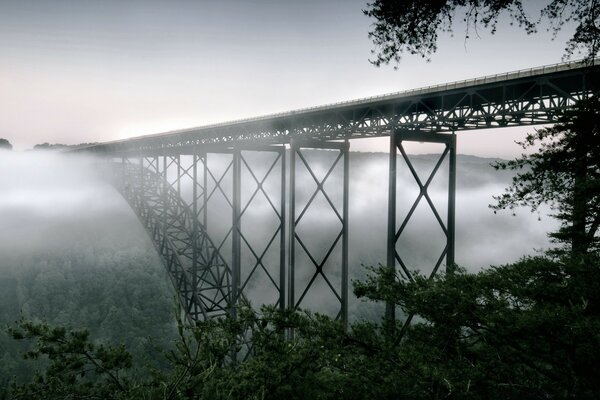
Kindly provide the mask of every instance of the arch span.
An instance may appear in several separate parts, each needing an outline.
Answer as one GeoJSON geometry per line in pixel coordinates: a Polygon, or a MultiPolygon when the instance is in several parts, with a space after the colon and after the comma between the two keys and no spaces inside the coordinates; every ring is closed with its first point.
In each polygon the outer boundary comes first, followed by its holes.
{"type": "Polygon", "coordinates": [[[132,163],[126,158],[120,163],[111,163],[115,173],[114,185],[131,207],[146,230],[162,260],[175,289],[184,312],[189,320],[196,321],[225,316],[234,312],[235,299],[232,290],[232,277],[231,270],[208,235],[204,226],[195,218],[191,209],[167,181],[158,173],[140,163],[132,163]]]}

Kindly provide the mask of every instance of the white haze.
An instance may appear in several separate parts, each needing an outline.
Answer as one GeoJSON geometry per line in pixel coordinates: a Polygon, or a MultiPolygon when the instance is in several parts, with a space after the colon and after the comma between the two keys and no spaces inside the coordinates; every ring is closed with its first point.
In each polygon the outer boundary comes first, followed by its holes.
{"type": "MultiPolygon", "coordinates": [[[[117,192],[98,175],[95,159],[72,155],[68,156],[52,152],[4,152],[0,154],[0,267],[13,267],[20,263],[20,259],[52,253],[66,252],[76,248],[100,246],[121,246],[124,238],[143,234],[143,229],[139,226],[137,219],[117,192]]],[[[144,246],[145,238],[140,243],[144,246]]]]}
{"type": "MultiPolygon", "coordinates": [[[[152,253],[153,247],[134,214],[116,191],[98,175],[94,159],[48,152],[1,152],[0,160],[0,270],[18,265],[30,257],[84,249],[138,247],[152,253]]],[[[499,194],[511,182],[508,174],[495,173],[489,165],[490,160],[459,156],[456,205],[456,262],[471,271],[514,261],[549,245],[546,233],[556,228],[556,222],[548,217],[519,210],[516,217],[505,211],[495,215],[488,207],[493,194],[499,194]]],[[[363,266],[384,263],[386,259],[386,244],[388,165],[387,155],[380,153],[352,153],[350,159],[349,243],[350,279],[360,279],[365,273],[363,266]]],[[[399,252],[410,267],[428,273],[443,247],[443,234],[423,200],[398,247],[399,252]]],[[[321,256],[341,226],[320,194],[316,199],[317,207],[308,212],[297,228],[303,240],[321,256]]],[[[273,233],[277,225],[267,202],[259,196],[246,215],[242,228],[249,241],[259,249],[273,233]]],[[[210,203],[209,232],[216,244],[226,238],[232,212],[225,206],[222,196],[218,194],[210,203]]],[[[315,308],[332,313],[337,308],[335,299],[324,282],[319,278],[303,303],[302,307],[315,308]]],[[[398,168],[398,208],[400,214],[407,211],[418,192],[407,168],[398,168]]],[[[247,287],[253,304],[275,301],[277,294],[263,272],[247,287]]],[[[446,220],[446,172],[432,183],[430,194],[442,218],[446,220]]],[[[300,295],[314,271],[298,246],[296,296],[300,295]]],[[[298,213],[316,186],[303,169],[298,167],[298,213]]],[[[332,153],[306,152],[306,158],[312,158],[318,175],[326,173],[332,153]]],[[[328,180],[325,186],[330,191],[333,203],[341,206],[341,196],[336,192],[342,182],[339,167],[328,180]]],[[[335,288],[339,289],[339,243],[327,271],[335,288]]],[[[278,279],[278,247],[274,246],[265,256],[266,268],[278,279]]],[[[429,156],[414,156],[416,168],[423,170],[431,169],[434,158],[429,156]]],[[[351,314],[369,314],[368,307],[352,298],[351,314]]],[[[280,177],[278,172],[265,183],[267,190],[277,188],[280,177]]],[[[190,198],[191,186],[190,182],[181,185],[184,198],[190,198]]],[[[254,186],[243,188],[242,198],[248,199],[254,186]]],[[[247,249],[242,257],[245,264],[254,260],[247,249]]],[[[225,260],[231,260],[226,242],[223,249],[225,260]]],[[[265,168],[259,159],[254,159],[255,166],[265,168]]],[[[215,159],[215,163],[224,167],[224,160],[215,159]]]]}

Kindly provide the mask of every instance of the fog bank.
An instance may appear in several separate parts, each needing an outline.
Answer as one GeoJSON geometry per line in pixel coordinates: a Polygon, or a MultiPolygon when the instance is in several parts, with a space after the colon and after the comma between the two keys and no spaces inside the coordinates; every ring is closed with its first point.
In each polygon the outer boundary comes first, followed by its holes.
{"type": "MultiPolygon", "coordinates": [[[[153,254],[151,268],[161,268],[161,264],[147,235],[131,209],[114,188],[99,176],[95,159],[49,152],[4,152],[0,158],[0,272],[26,264],[28,259],[68,253],[82,253],[93,259],[95,253],[128,251],[133,248],[142,253],[153,254]]],[[[500,194],[510,182],[510,173],[493,171],[489,164],[494,160],[459,155],[456,204],[456,262],[471,271],[514,261],[549,245],[546,232],[557,228],[557,223],[545,215],[532,214],[527,210],[518,210],[515,217],[509,212],[494,213],[488,207],[494,194],[500,194]]],[[[363,266],[384,263],[386,258],[388,159],[385,153],[350,153],[349,242],[350,279],[361,279],[365,273],[363,266]]],[[[396,248],[409,267],[427,273],[438,257],[444,245],[444,236],[434,216],[423,199],[396,248]]],[[[324,197],[319,194],[297,230],[318,260],[322,258],[341,226],[324,197]]],[[[277,226],[268,202],[259,196],[249,209],[242,229],[249,243],[261,250],[277,226]]],[[[399,162],[398,177],[398,225],[419,193],[419,189],[406,166],[399,162]]],[[[232,219],[222,195],[211,200],[213,218],[209,220],[209,230],[214,242],[219,243],[226,237],[232,219]]],[[[335,308],[335,299],[320,276],[303,305],[331,312],[335,308]]],[[[442,220],[446,220],[447,192],[447,174],[444,163],[439,175],[431,184],[429,192],[442,220]]],[[[276,294],[264,273],[249,283],[247,288],[250,299],[255,304],[274,301],[276,294]]],[[[297,168],[297,213],[316,188],[316,184],[302,168],[297,168]]],[[[299,296],[315,270],[301,249],[297,247],[297,292],[299,296]]],[[[333,153],[310,151],[306,155],[311,161],[319,178],[327,173],[333,153]]],[[[334,205],[341,206],[341,173],[337,168],[325,184],[334,205]]],[[[326,272],[339,289],[340,243],[332,253],[326,272]]],[[[436,160],[436,156],[411,156],[424,181],[436,160]]],[[[265,254],[264,264],[274,275],[278,271],[278,248],[274,247],[265,254]]],[[[254,264],[253,255],[243,246],[243,277],[254,264]]],[[[353,298],[351,306],[352,313],[369,312],[353,298]]],[[[242,197],[248,199],[253,191],[251,185],[242,189],[242,197]]],[[[190,182],[181,188],[184,197],[188,197],[192,187],[190,182]]],[[[264,170],[268,167],[259,157],[253,161],[264,170]]],[[[227,244],[223,248],[225,260],[231,260],[227,244]]],[[[278,183],[281,175],[275,174],[273,180],[278,183]]],[[[266,189],[275,184],[265,181],[266,189]]]]}

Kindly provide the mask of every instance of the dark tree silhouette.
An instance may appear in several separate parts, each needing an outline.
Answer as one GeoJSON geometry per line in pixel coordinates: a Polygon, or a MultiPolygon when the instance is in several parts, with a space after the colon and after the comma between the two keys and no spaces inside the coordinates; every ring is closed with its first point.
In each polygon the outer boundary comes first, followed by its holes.
{"type": "Polygon", "coordinates": [[[386,0],[376,0],[368,4],[364,13],[375,20],[369,35],[376,47],[373,51],[375,57],[371,62],[377,66],[391,62],[398,63],[404,53],[419,55],[428,60],[437,49],[437,42],[439,33],[451,33],[457,14],[463,17],[466,27],[465,37],[468,38],[471,33],[482,27],[495,33],[501,14],[508,14],[512,24],[516,23],[529,34],[535,33],[541,24],[547,24],[547,29],[556,35],[566,23],[575,23],[575,33],[566,43],[564,59],[568,59],[575,54],[581,54],[590,64],[597,55],[600,44],[600,2],[596,0],[548,0],[539,4],[543,5],[536,20],[526,14],[521,0],[386,0]]]}
{"type": "Polygon", "coordinates": [[[7,139],[1,138],[0,139],[0,149],[8,150],[12,150],[13,146],[12,145],[7,139]]]}
{"type": "Polygon", "coordinates": [[[579,255],[598,250],[600,227],[600,101],[597,97],[579,102],[573,109],[564,112],[555,126],[539,130],[527,136],[524,142],[520,143],[524,149],[540,147],[537,152],[523,156],[513,161],[497,163],[494,168],[519,171],[505,194],[495,197],[497,204],[491,207],[497,210],[519,206],[526,206],[535,211],[542,204],[548,204],[557,211],[555,215],[561,222],[561,228],[556,232],[550,233],[551,237],[570,246],[570,252],[579,255]]]}
{"type": "Polygon", "coordinates": [[[51,144],[47,142],[45,142],[41,144],[37,144],[32,148],[35,150],[49,150],[62,149],[68,147],[67,145],[58,143],[54,144],[51,144]]]}

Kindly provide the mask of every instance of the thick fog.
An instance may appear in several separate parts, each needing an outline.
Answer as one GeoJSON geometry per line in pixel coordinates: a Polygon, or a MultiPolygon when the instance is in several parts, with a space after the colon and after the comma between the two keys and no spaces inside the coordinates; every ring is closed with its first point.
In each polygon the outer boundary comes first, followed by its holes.
{"type": "MultiPolygon", "coordinates": [[[[154,253],[154,248],[135,215],[118,193],[98,172],[97,160],[48,152],[2,152],[0,160],[0,273],[26,264],[28,260],[65,252],[80,253],[92,258],[97,251],[130,252],[133,247],[143,253],[154,253]]],[[[509,262],[549,246],[546,232],[556,228],[556,222],[549,217],[520,209],[515,217],[509,212],[494,213],[488,207],[494,194],[500,194],[510,182],[510,174],[495,172],[489,165],[493,160],[459,155],[456,204],[456,262],[472,271],[509,262]]],[[[242,166],[242,208],[252,199],[243,216],[242,277],[244,283],[256,259],[246,242],[252,246],[263,262],[245,288],[253,304],[276,301],[279,269],[278,211],[280,207],[281,162],[273,155],[246,155],[249,168],[242,166]],[[268,201],[261,190],[253,197],[257,187],[250,169],[270,196],[268,201]],[[273,172],[263,183],[263,176],[274,162],[273,172]],[[274,237],[273,245],[262,255],[267,243],[274,237]]],[[[385,263],[386,257],[388,157],[382,153],[350,153],[349,248],[350,279],[360,279],[365,273],[363,266],[385,263]]],[[[423,199],[396,248],[408,267],[428,273],[444,247],[444,233],[423,199]]],[[[226,200],[231,197],[230,156],[222,155],[209,160],[213,168],[214,179],[209,176],[209,192],[214,193],[209,202],[207,228],[213,242],[220,247],[225,260],[231,261],[231,209],[226,200]],[[223,194],[215,185],[223,173],[223,194]]],[[[297,226],[297,232],[316,260],[322,260],[342,226],[326,198],[319,191],[297,226]]],[[[300,306],[333,313],[337,306],[335,297],[326,280],[318,275],[300,306]]],[[[398,172],[398,224],[420,192],[403,160],[399,157],[398,172]]],[[[297,159],[296,218],[318,186],[301,160],[297,159]]],[[[446,221],[447,191],[447,163],[443,163],[437,178],[431,184],[429,192],[442,220],[446,221]]],[[[315,270],[301,246],[296,243],[296,300],[301,296],[315,270]]],[[[308,150],[303,153],[319,181],[326,175],[338,153],[308,150]]],[[[323,185],[333,205],[342,210],[341,184],[341,160],[323,185]]],[[[339,292],[341,239],[334,248],[324,271],[332,286],[339,292]]],[[[424,183],[438,156],[411,156],[424,183]]],[[[189,177],[181,181],[182,198],[189,200],[194,190],[189,177]]],[[[351,313],[370,313],[363,304],[352,300],[351,313]]],[[[149,268],[158,268],[161,260],[154,254],[149,268]]]]}
{"type": "MultiPolygon", "coordinates": [[[[495,171],[491,166],[495,159],[490,159],[459,155],[457,163],[456,198],[456,262],[469,270],[474,271],[492,264],[497,265],[514,261],[526,254],[531,254],[537,249],[549,247],[547,232],[556,228],[556,222],[544,214],[532,213],[526,209],[517,209],[513,215],[508,211],[493,212],[488,206],[494,203],[492,196],[501,194],[510,183],[512,176],[510,172],[495,171]]],[[[362,153],[353,155],[351,190],[350,205],[352,231],[352,249],[359,261],[370,265],[376,262],[378,252],[385,252],[386,234],[387,212],[388,161],[387,155],[378,153],[367,154],[362,153]]],[[[398,251],[411,267],[426,272],[443,249],[444,235],[424,196],[398,242],[398,251]]],[[[405,162],[399,155],[397,174],[397,225],[400,225],[419,194],[419,188],[405,162]]],[[[429,187],[428,192],[441,219],[446,223],[447,215],[448,177],[446,160],[442,165],[429,187]]],[[[421,180],[424,185],[439,155],[413,155],[409,157],[421,180]]]]}
{"type": "Polygon", "coordinates": [[[138,245],[144,251],[153,249],[135,215],[127,207],[126,203],[108,182],[98,174],[97,160],[72,155],[67,156],[52,152],[5,152],[0,153],[0,267],[11,268],[26,263],[25,259],[81,250],[93,255],[94,249],[111,249],[115,252],[138,245]]]}

